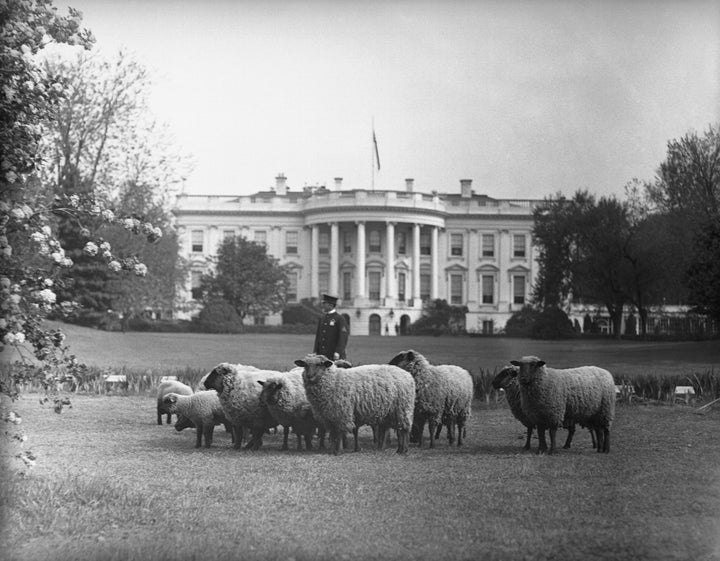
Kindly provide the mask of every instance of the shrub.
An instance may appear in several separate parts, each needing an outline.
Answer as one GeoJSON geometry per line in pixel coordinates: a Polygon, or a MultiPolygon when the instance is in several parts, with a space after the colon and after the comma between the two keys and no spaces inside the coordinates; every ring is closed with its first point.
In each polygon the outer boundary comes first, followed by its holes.
{"type": "Polygon", "coordinates": [[[195,326],[199,331],[207,333],[240,333],[244,331],[242,321],[233,306],[223,299],[216,299],[207,303],[194,321],[195,326]]]}
{"type": "Polygon", "coordinates": [[[506,335],[514,337],[531,337],[533,328],[538,318],[539,312],[530,306],[524,306],[520,311],[513,314],[506,324],[505,329],[506,335]]]}
{"type": "Polygon", "coordinates": [[[532,337],[536,339],[563,339],[572,338],[577,335],[573,327],[572,322],[564,311],[558,308],[547,308],[539,314],[532,325],[531,330],[532,337]]]}

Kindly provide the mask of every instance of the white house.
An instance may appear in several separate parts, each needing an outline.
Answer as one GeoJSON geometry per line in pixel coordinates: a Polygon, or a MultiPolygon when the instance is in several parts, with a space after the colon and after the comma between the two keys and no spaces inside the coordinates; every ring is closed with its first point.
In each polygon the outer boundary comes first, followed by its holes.
{"type": "MultiPolygon", "coordinates": [[[[239,235],[266,244],[269,253],[291,268],[289,302],[318,297],[325,291],[339,296],[338,311],[346,316],[354,334],[399,334],[421,315],[422,300],[441,298],[452,304],[467,306],[466,324],[468,331],[492,333],[502,329],[510,316],[528,302],[537,269],[531,238],[533,209],[541,200],[506,200],[473,193],[471,180],[461,179],[458,193],[415,193],[412,179],[407,179],[402,190],[374,190],[346,188],[339,177],[332,188],[290,189],[283,174],[278,175],[274,189],[246,196],[179,195],[175,212],[182,254],[192,265],[177,317],[187,317],[197,312],[200,280],[220,242],[227,236],[239,235]]],[[[255,320],[280,323],[280,314],[255,320]]]]}

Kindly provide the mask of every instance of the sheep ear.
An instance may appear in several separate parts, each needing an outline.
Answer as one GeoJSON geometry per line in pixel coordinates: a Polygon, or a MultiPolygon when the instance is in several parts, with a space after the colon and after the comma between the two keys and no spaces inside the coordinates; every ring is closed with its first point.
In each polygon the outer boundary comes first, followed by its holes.
{"type": "Polygon", "coordinates": [[[294,364],[297,366],[304,368],[308,365],[307,364],[304,360],[300,359],[294,361],[294,364]]]}
{"type": "Polygon", "coordinates": [[[415,358],[415,352],[412,350],[410,350],[406,352],[405,358],[409,361],[413,361],[415,358]]]}
{"type": "Polygon", "coordinates": [[[256,381],[262,386],[266,385],[265,384],[265,381],[261,380],[256,381]]]}
{"type": "Polygon", "coordinates": [[[542,361],[538,361],[535,363],[538,368],[543,366],[547,363],[546,362],[541,360],[542,361]]]}
{"type": "Polygon", "coordinates": [[[509,362],[511,363],[510,364],[514,366],[519,367],[521,366],[521,363],[519,361],[513,360],[509,362]]]}
{"type": "Polygon", "coordinates": [[[323,362],[323,366],[327,368],[328,368],[334,364],[334,362],[326,358],[323,362]]]}

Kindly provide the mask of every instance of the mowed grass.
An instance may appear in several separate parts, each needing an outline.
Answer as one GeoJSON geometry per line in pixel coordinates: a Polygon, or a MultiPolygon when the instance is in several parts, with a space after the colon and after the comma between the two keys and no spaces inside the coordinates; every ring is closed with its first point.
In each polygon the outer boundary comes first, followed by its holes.
{"type": "MultiPolygon", "coordinates": [[[[11,560],[268,560],[363,559],[433,560],[720,559],[720,406],[701,416],[692,406],[662,404],[618,405],[609,456],[593,452],[587,432],[578,430],[573,447],[550,457],[521,452],[524,430],[504,405],[475,403],[463,448],[449,447],[443,436],[434,450],[413,448],[405,458],[392,449],[374,451],[368,427],[361,429],[362,451],[337,457],[317,451],[280,451],[280,435],[266,435],[264,447],[256,452],[234,450],[222,427],[216,428],[214,448],[195,450],[193,429],[178,434],[171,425],[156,426],[154,396],[72,396],[73,407],[57,415],[30,392],[12,406],[22,415],[28,446],[38,457],[38,465],[24,478],[15,477],[4,464],[0,492],[3,525],[0,534],[0,558],[11,560]]],[[[658,344],[611,342],[542,342],[512,339],[352,337],[349,356],[356,363],[387,362],[396,352],[413,347],[434,362],[454,362],[471,370],[492,369],[519,355],[536,354],[555,365],[599,364],[615,372],[673,374],[719,367],[718,342],[658,344]]],[[[94,366],[112,369],[147,369],[158,375],[184,369],[207,369],[224,360],[285,369],[312,346],[312,336],[262,335],[115,334],[70,327],[68,339],[80,359],[94,366]]]]}
{"type": "MultiPolygon", "coordinates": [[[[660,342],[616,341],[603,339],[590,340],[546,341],[506,338],[456,337],[376,337],[351,335],[348,346],[348,359],[355,364],[387,363],[399,351],[414,349],[425,355],[431,362],[458,364],[473,372],[483,369],[492,370],[506,365],[508,361],[526,355],[538,355],[550,365],[561,368],[589,364],[598,365],[610,370],[618,379],[636,374],[691,374],[720,367],[720,341],[664,343],[660,342]]],[[[233,335],[153,333],[112,333],[63,324],[62,329],[67,333],[72,352],[88,365],[117,370],[125,369],[167,373],[174,370],[197,369],[208,371],[221,362],[243,363],[271,369],[288,369],[294,366],[293,361],[304,356],[312,349],[314,336],[310,335],[284,335],[249,334],[233,335]]]]}
{"type": "Polygon", "coordinates": [[[193,430],[177,433],[171,425],[157,426],[152,397],[75,397],[73,407],[58,415],[28,394],[16,404],[39,464],[24,480],[3,474],[3,560],[60,560],[349,559],[447,560],[468,559],[566,560],[623,559],[720,559],[720,440],[717,435],[720,411],[699,415],[686,406],[618,406],[610,455],[594,453],[587,432],[578,431],[573,448],[549,457],[521,452],[523,429],[505,408],[474,407],[464,448],[450,448],[443,437],[434,450],[413,448],[405,458],[391,450],[373,451],[370,431],[362,429],[362,451],[337,457],[317,451],[280,451],[280,435],[266,435],[264,446],[257,452],[232,450],[228,435],[218,426],[214,448],[195,450],[193,430]]]}

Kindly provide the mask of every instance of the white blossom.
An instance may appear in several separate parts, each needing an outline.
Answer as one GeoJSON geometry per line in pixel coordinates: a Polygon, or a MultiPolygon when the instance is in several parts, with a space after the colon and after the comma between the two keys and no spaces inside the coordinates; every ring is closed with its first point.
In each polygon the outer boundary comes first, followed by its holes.
{"type": "Polygon", "coordinates": [[[147,266],[141,263],[139,263],[134,266],[134,271],[135,275],[140,276],[146,276],[147,272],[147,266]]]}
{"type": "Polygon", "coordinates": [[[95,243],[91,242],[87,242],[83,249],[84,253],[90,256],[94,256],[97,255],[98,251],[98,247],[95,243]]]}
{"type": "Polygon", "coordinates": [[[113,271],[115,272],[119,272],[122,268],[121,264],[118,261],[114,260],[108,263],[108,267],[113,271]]]}
{"type": "Polygon", "coordinates": [[[38,293],[38,297],[44,302],[48,304],[54,304],[56,301],[56,295],[53,291],[48,288],[42,290],[38,293]]]}
{"type": "Polygon", "coordinates": [[[109,209],[104,209],[101,214],[104,220],[110,222],[114,221],[115,217],[113,211],[109,209]]]}

